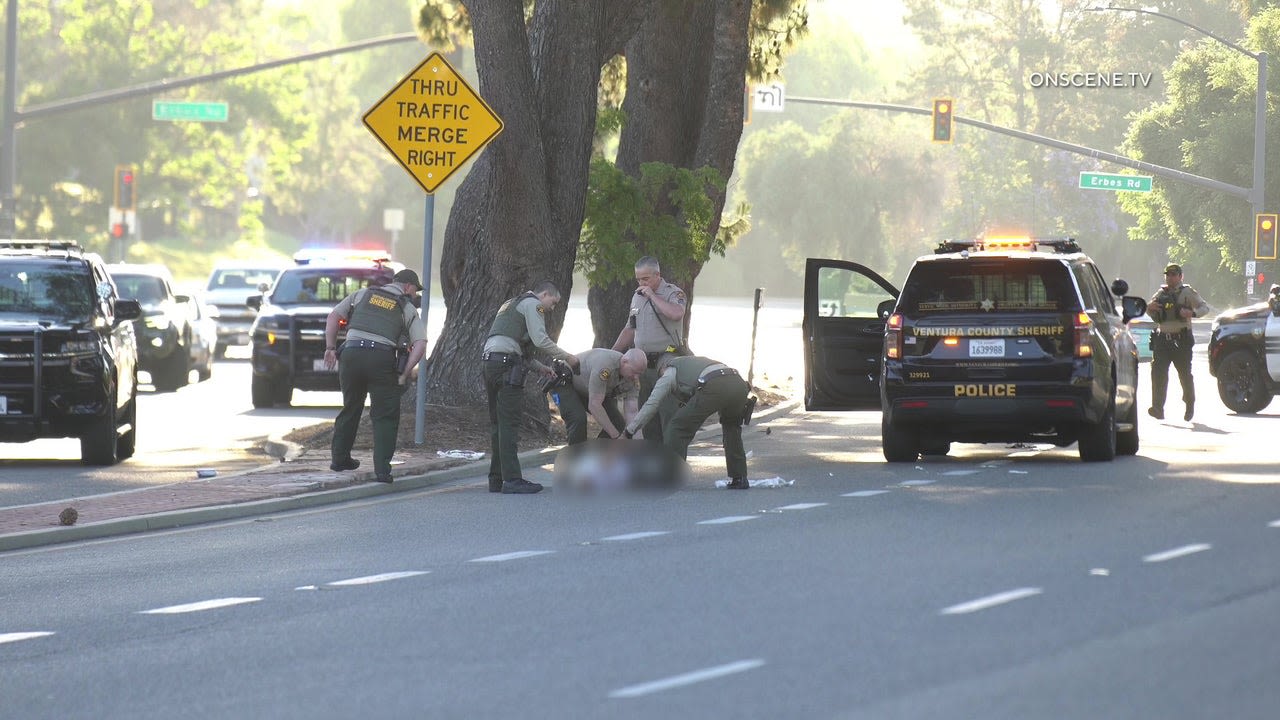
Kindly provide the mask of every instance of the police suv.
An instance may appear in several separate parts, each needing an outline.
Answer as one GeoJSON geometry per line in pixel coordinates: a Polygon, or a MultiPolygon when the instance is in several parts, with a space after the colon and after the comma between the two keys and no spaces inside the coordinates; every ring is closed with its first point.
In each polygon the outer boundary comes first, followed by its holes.
{"type": "MultiPolygon", "coordinates": [[[[403,266],[381,253],[336,251],[302,251],[294,257],[296,265],[281,272],[267,293],[248,297],[247,306],[259,311],[250,331],[252,372],[251,391],[253,407],[262,408],[291,404],[293,389],[335,391],[340,389],[337,370],[324,367],[325,326],[330,310],[348,295],[364,287],[387,285],[403,266]]],[[[337,336],[339,344],[346,337],[344,323],[337,336]]]]}
{"type": "Polygon", "coordinates": [[[1208,351],[1210,373],[1216,377],[1220,397],[1225,406],[1234,412],[1248,414],[1260,412],[1269,405],[1274,395],[1280,392],[1280,285],[1272,285],[1269,300],[1221,314],[1214,320],[1208,351]]]}
{"type": "Polygon", "coordinates": [[[1114,298],[1129,291],[1122,279],[1108,287],[1100,271],[1073,239],[1039,239],[1022,237],[942,242],[933,254],[916,259],[901,292],[866,267],[845,261],[809,259],[806,271],[804,334],[806,346],[806,409],[845,409],[876,404],[881,408],[882,453],[889,462],[907,462],[925,455],[947,455],[952,442],[1048,442],[1063,447],[1077,442],[1082,461],[1103,461],[1138,452],[1138,350],[1126,322],[1145,313],[1144,299],[1124,296],[1119,309],[1114,298]],[[822,316],[821,299],[839,299],[843,312],[836,316],[822,316]]]}

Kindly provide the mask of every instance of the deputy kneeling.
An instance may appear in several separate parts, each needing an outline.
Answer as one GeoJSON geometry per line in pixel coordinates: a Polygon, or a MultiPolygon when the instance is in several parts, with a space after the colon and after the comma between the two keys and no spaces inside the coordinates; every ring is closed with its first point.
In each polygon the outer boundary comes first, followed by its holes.
{"type": "Polygon", "coordinates": [[[386,483],[392,482],[390,462],[396,445],[400,416],[400,398],[415,367],[426,350],[426,330],[411,301],[423,288],[415,271],[404,269],[395,274],[390,284],[360,289],[343,299],[328,315],[325,328],[326,346],[323,365],[330,370],[337,364],[344,405],[335,420],[331,448],[331,469],[336,471],[351,470],[360,466],[351,454],[367,395],[371,406],[370,413],[374,439],[373,459],[376,481],[386,483]],[[338,329],[343,317],[348,321],[348,330],[339,362],[336,343],[338,329]],[[406,336],[409,344],[408,357],[402,369],[397,367],[397,350],[406,336]]]}
{"type": "Polygon", "coordinates": [[[748,489],[746,457],[742,439],[741,427],[748,419],[752,401],[748,401],[748,386],[735,369],[712,359],[698,356],[672,356],[663,357],[659,364],[660,375],[651,394],[634,418],[629,421],[623,436],[633,437],[655,413],[665,397],[672,395],[683,404],[668,421],[664,429],[663,445],[682,459],[687,459],[687,450],[698,429],[711,414],[718,413],[722,429],[726,468],[730,481],[727,486],[732,489],[748,489]]]}
{"type": "Polygon", "coordinates": [[[644,352],[630,353],[630,362],[623,353],[603,348],[594,348],[577,354],[581,369],[549,388],[558,407],[566,428],[569,445],[581,444],[587,440],[588,414],[599,424],[603,437],[621,438],[625,424],[624,416],[631,419],[638,413],[639,379],[646,367],[644,352]],[[617,401],[620,397],[624,411],[619,411],[617,401]]]}

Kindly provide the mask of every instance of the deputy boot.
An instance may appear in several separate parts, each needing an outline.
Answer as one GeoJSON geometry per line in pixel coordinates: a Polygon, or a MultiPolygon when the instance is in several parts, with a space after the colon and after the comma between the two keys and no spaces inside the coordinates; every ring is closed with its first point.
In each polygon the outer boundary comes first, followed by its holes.
{"type": "Polygon", "coordinates": [[[1187,403],[1184,415],[1184,421],[1188,422],[1192,420],[1194,413],[1194,403],[1187,403]]]}

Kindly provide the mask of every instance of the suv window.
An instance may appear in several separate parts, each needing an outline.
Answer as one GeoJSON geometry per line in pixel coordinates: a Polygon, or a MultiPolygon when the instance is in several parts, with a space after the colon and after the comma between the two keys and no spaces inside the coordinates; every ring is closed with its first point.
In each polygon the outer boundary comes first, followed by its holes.
{"type": "Polygon", "coordinates": [[[391,273],[385,270],[373,269],[331,268],[291,269],[282,273],[271,291],[270,301],[279,306],[322,303],[336,304],[348,295],[372,284],[381,285],[390,282],[391,273]]]}
{"type": "Polygon", "coordinates": [[[1115,305],[1102,277],[1094,265],[1086,263],[1074,266],[1073,271],[1080,286],[1084,300],[1089,309],[1094,309],[1112,315],[1116,314],[1115,305]]]}
{"type": "Polygon", "coordinates": [[[164,281],[160,278],[148,275],[127,275],[113,272],[114,279],[121,296],[134,299],[145,307],[157,305],[167,297],[164,281]]]}
{"type": "Polygon", "coordinates": [[[87,278],[82,265],[70,265],[62,261],[43,263],[25,261],[4,263],[0,260],[0,312],[24,315],[37,315],[44,318],[73,319],[84,318],[92,312],[94,301],[94,289],[87,278]]]}
{"type": "Polygon", "coordinates": [[[998,312],[1010,313],[1033,312],[1071,312],[1079,310],[1074,290],[1061,262],[1054,260],[1021,260],[1015,264],[1003,259],[982,259],[969,258],[961,260],[935,260],[920,262],[912,269],[898,306],[899,311],[910,317],[947,313],[998,312]]]}
{"type": "Polygon", "coordinates": [[[214,270],[209,280],[207,290],[213,291],[223,289],[248,289],[251,293],[256,291],[257,287],[264,283],[269,285],[280,272],[278,268],[227,268],[214,270]]]}

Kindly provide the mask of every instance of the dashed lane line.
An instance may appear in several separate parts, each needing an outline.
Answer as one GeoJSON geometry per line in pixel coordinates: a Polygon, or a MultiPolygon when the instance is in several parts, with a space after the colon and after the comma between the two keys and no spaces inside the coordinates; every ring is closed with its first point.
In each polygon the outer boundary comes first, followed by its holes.
{"type": "Polygon", "coordinates": [[[56,633],[48,631],[33,631],[31,632],[22,632],[0,633],[0,644],[16,642],[50,636],[56,633]]]}
{"type": "Polygon", "coordinates": [[[228,597],[165,607],[142,611],[138,614],[178,614],[204,611],[248,603],[259,602],[263,598],[255,597],[228,597]]]}
{"type": "Polygon", "coordinates": [[[947,607],[939,612],[943,615],[951,615],[972,613],[1041,594],[1043,589],[1037,588],[1025,587],[992,595],[947,607]]]}
{"type": "Polygon", "coordinates": [[[549,554],[551,554],[555,551],[543,550],[530,550],[528,551],[520,551],[477,558],[467,561],[470,562],[501,562],[526,558],[549,554]]]}
{"type": "Polygon", "coordinates": [[[603,538],[604,541],[618,542],[642,539],[670,534],[670,531],[645,531],[611,536],[603,538]]]}
{"type": "Polygon", "coordinates": [[[816,503],[798,503],[779,507],[775,510],[803,510],[826,506],[829,503],[821,502],[816,503]]]}
{"type": "Polygon", "coordinates": [[[908,487],[930,485],[928,484],[933,484],[937,481],[931,480],[909,480],[898,483],[899,486],[908,487]]]}
{"type": "Polygon", "coordinates": [[[1212,546],[1206,543],[1196,543],[1187,545],[1161,552],[1147,555],[1142,558],[1144,562],[1153,563],[1162,562],[1209,550],[1212,546]]]}
{"type": "Polygon", "coordinates": [[[728,524],[756,519],[757,516],[728,516],[724,517],[700,521],[696,524],[703,525],[709,525],[728,524]]]}
{"type": "Polygon", "coordinates": [[[609,698],[632,698],[698,683],[758,668],[765,664],[764,659],[749,659],[694,671],[658,680],[626,687],[610,692],[609,698]]]}
{"type": "Polygon", "coordinates": [[[1280,528],[1280,519],[1276,519],[1278,520],[1273,521],[1268,524],[1269,527],[1278,528],[1280,528]]]}
{"type": "Polygon", "coordinates": [[[842,494],[842,497],[869,497],[888,493],[888,490],[864,490],[852,492],[842,494]]]}
{"type": "Polygon", "coordinates": [[[348,579],[327,583],[328,586],[334,587],[367,585],[405,578],[428,574],[430,571],[398,571],[348,579]]]}

